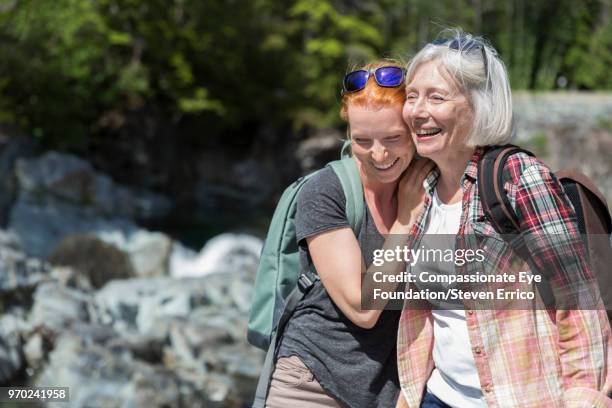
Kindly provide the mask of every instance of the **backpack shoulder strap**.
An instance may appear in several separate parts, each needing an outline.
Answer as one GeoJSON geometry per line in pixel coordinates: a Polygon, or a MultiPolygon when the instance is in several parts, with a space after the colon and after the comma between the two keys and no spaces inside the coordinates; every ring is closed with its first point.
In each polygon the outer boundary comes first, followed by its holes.
{"type": "Polygon", "coordinates": [[[494,228],[500,234],[520,234],[520,229],[519,222],[515,212],[511,205],[504,188],[504,177],[503,169],[508,157],[519,152],[523,152],[531,156],[535,156],[531,152],[514,145],[495,146],[484,152],[478,164],[478,174],[477,178],[478,190],[481,200],[484,212],[494,228]]]}
{"type": "Polygon", "coordinates": [[[359,233],[363,220],[365,208],[363,189],[359,175],[359,173],[355,159],[347,157],[329,163],[339,179],[346,197],[346,216],[356,236],[359,233]]]}

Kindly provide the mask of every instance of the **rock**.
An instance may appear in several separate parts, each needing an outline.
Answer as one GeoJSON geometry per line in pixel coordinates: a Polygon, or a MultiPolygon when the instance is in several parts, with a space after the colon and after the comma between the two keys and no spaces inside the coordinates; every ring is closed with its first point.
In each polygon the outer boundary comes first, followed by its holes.
{"type": "Polygon", "coordinates": [[[18,235],[22,246],[27,249],[28,255],[45,258],[52,254],[58,244],[69,237],[87,235],[93,235],[106,242],[115,246],[128,254],[135,276],[154,276],[165,275],[167,271],[168,259],[172,245],[172,240],[164,234],[157,232],[150,232],[139,228],[130,220],[122,218],[108,218],[100,217],[93,213],[91,208],[77,206],[52,199],[48,199],[45,207],[30,200],[34,199],[27,193],[21,193],[16,205],[11,209],[10,224],[11,228],[18,235]]]}
{"type": "Polygon", "coordinates": [[[0,230],[0,310],[13,302],[29,299],[29,294],[39,283],[50,280],[50,269],[48,265],[40,260],[29,258],[21,251],[15,235],[0,230]]]}
{"type": "Polygon", "coordinates": [[[296,158],[299,160],[303,175],[319,169],[329,162],[340,158],[340,154],[341,148],[346,138],[345,134],[335,129],[323,129],[317,131],[299,144],[296,153],[296,158]]]}
{"type": "Polygon", "coordinates": [[[106,230],[97,232],[97,236],[104,241],[113,245],[128,254],[132,265],[135,276],[148,277],[168,275],[168,265],[173,243],[172,239],[163,233],[157,232],[152,232],[142,229],[136,229],[125,233],[117,230],[113,231],[106,230]]]}
{"type": "Polygon", "coordinates": [[[237,333],[231,332],[234,339],[244,340],[245,333],[242,326],[232,322],[233,316],[239,315],[241,321],[246,321],[247,311],[239,311],[237,301],[231,297],[230,287],[235,285],[235,281],[226,274],[215,274],[199,279],[181,279],[163,278],[135,279],[110,282],[95,294],[96,309],[99,313],[99,323],[110,325],[120,332],[131,331],[156,339],[166,338],[172,322],[177,319],[188,319],[192,321],[206,321],[207,326],[237,329],[237,333]]]}
{"type": "MultiPolygon", "coordinates": [[[[148,220],[166,215],[171,207],[168,198],[143,190],[135,190],[115,184],[108,176],[95,171],[89,163],[75,156],[53,152],[49,152],[36,159],[18,159],[16,165],[16,172],[19,189],[17,199],[9,213],[9,226],[18,236],[27,253],[37,257],[47,257],[58,242],[71,235],[94,234],[102,237],[117,234],[129,237],[124,240],[137,246],[133,252],[146,254],[135,256],[134,265],[137,272],[144,270],[145,274],[158,273],[160,268],[159,263],[152,266],[150,254],[160,250],[160,245],[169,247],[165,252],[169,252],[170,243],[156,235],[151,238],[145,233],[141,233],[132,220],[148,220]]],[[[164,255],[163,249],[157,259],[164,255]]]]}
{"type": "Polygon", "coordinates": [[[14,308],[11,312],[0,315],[0,385],[5,384],[10,384],[11,380],[20,374],[25,367],[24,363],[22,347],[21,333],[25,328],[26,325],[23,319],[23,310],[14,308]]]}
{"type": "Polygon", "coordinates": [[[134,331],[155,339],[167,337],[168,324],[172,319],[188,317],[192,310],[201,305],[205,306],[211,304],[209,293],[210,289],[203,280],[191,279],[177,280],[170,278],[136,278],[128,280],[111,281],[95,294],[95,301],[100,313],[100,323],[110,325],[118,331],[134,331]]]}
{"type": "Polygon", "coordinates": [[[79,291],[63,286],[56,282],[46,282],[38,286],[34,295],[34,303],[31,309],[29,323],[35,327],[41,326],[50,330],[55,333],[61,333],[70,326],[73,322],[88,321],[91,314],[96,314],[92,309],[93,304],[90,296],[79,291]]]}
{"type": "Polygon", "coordinates": [[[106,175],[96,172],[89,163],[75,156],[51,151],[36,159],[18,160],[16,169],[17,177],[20,189],[35,193],[44,200],[45,196],[51,196],[67,202],[91,208],[100,215],[145,219],[160,217],[168,213],[170,206],[169,200],[159,195],[144,191],[135,192],[126,187],[117,185],[106,175]]]}
{"type": "Polygon", "coordinates": [[[250,235],[225,233],[210,239],[198,254],[186,250],[179,245],[176,244],[170,257],[170,275],[174,277],[191,277],[202,276],[213,272],[230,271],[243,271],[254,274],[258,264],[263,243],[261,239],[250,235]]]}
{"type": "MultiPolygon", "coordinates": [[[[81,277],[85,279],[95,288],[100,288],[109,281],[115,279],[122,279],[129,278],[134,276],[134,270],[132,264],[128,255],[113,245],[108,244],[94,236],[77,236],[69,237],[62,241],[54,250],[49,257],[48,260],[51,264],[56,265],[69,266],[81,277]]],[[[81,284],[80,287],[86,286],[81,284]]]]}
{"type": "Polygon", "coordinates": [[[18,235],[23,248],[29,255],[45,259],[62,240],[72,235],[95,234],[107,231],[121,231],[126,234],[136,229],[134,223],[128,219],[114,218],[104,218],[97,215],[91,208],[74,205],[52,198],[47,198],[44,203],[39,201],[29,193],[21,191],[17,203],[12,207],[9,219],[9,227],[18,235]]]}
{"type": "Polygon", "coordinates": [[[70,388],[70,406],[75,407],[109,406],[140,407],[183,406],[207,406],[207,399],[191,385],[182,383],[172,372],[160,366],[155,366],[135,359],[129,351],[118,348],[112,349],[105,347],[105,340],[93,337],[86,342],[82,328],[78,333],[66,333],[58,340],[56,349],[50,354],[49,364],[35,382],[37,386],[61,386],[70,388]]]}
{"type": "Polygon", "coordinates": [[[28,339],[23,349],[24,355],[30,369],[35,370],[39,370],[45,357],[45,349],[43,335],[39,333],[35,333],[28,339]]]}

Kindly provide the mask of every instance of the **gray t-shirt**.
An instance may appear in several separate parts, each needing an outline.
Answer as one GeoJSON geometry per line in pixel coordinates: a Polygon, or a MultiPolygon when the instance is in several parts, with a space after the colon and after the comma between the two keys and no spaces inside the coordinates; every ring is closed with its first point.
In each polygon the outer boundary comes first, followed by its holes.
{"type": "MultiPolygon", "coordinates": [[[[396,340],[400,311],[383,311],[376,325],[371,329],[363,329],[351,322],[333,302],[321,282],[317,281],[305,298],[299,303],[295,312],[287,324],[278,353],[278,357],[298,356],[311,371],[324,389],[338,401],[352,408],[391,407],[395,406],[399,393],[399,384],[396,357],[396,340]]],[[[326,167],[307,181],[298,196],[296,220],[296,229],[302,270],[308,270],[311,262],[305,238],[333,229],[350,227],[345,214],[345,198],[339,179],[330,167],[326,167]]],[[[373,250],[382,247],[384,240],[378,231],[369,211],[366,206],[366,215],[357,238],[367,267],[371,264],[373,250]]]]}

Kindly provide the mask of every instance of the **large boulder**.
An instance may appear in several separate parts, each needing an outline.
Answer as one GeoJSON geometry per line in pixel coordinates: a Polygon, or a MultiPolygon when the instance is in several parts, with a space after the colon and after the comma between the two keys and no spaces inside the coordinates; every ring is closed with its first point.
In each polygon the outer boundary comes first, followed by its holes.
{"type": "MultiPolygon", "coordinates": [[[[147,220],[161,217],[167,214],[170,208],[169,199],[149,192],[132,190],[114,183],[109,177],[94,170],[89,163],[74,156],[53,152],[49,152],[36,159],[18,159],[16,166],[16,172],[18,184],[18,194],[16,202],[11,209],[9,217],[9,226],[20,238],[23,248],[32,256],[46,258],[60,241],[69,236],[83,234],[94,234],[103,238],[120,234],[126,242],[136,241],[137,252],[148,245],[133,220],[147,220]]],[[[150,262],[144,262],[140,259],[135,259],[135,270],[140,271],[139,265],[144,264],[145,274],[158,273],[159,265],[151,266],[150,262]]],[[[116,242],[115,238],[107,238],[116,242]]],[[[160,241],[156,235],[155,240],[160,241]]]]}
{"type": "Polygon", "coordinates": [[[159,195],[145,191],[135,191],[115,183],[106,175],[98,172],[86,161],[72,155],[50,151],[36,159],[21,159],[17,161],[16,173],[20,189],[36,194],[39,198],[41,203],[45,202],[45,198],[55,198],[81,206],[87,206],[100,215],[142,219],[158,218],[167,214],[170,209],[169,200],[159,195]]]}

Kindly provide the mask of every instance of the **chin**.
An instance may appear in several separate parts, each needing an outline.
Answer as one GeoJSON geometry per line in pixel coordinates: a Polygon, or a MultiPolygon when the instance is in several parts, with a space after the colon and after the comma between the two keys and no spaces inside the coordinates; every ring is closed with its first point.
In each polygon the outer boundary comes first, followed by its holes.
{"type": "Polygon", "coordinates": [[[384,175],[378,174],[380,173],[375,174],[375,177],[378,182],[382,184],[386,184],[395,183],[399,180],[405,168],[403,165],[400,170],[397,170],[392,173],[384,175]]]}
{"type": "Polygon", "coordinates": [[[420,156],[430,158],[441,152],[445,146],[444,140],[445,136],[444,134],[438,134],[432,138],[423,140],[413,134],[413,140],[415,144],[416,150],[420,156]]]}
{"type": "Polygon", "coordinates": [[[427,158],[431,158],[430,159],[438,154],[442,151],[441,147],[436,143],[420,143],[422,144],[417,143],[416,148],[416,150],[419,156],[427,158]]]}

